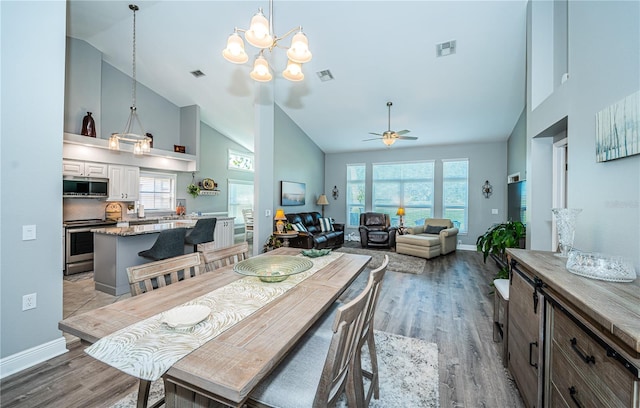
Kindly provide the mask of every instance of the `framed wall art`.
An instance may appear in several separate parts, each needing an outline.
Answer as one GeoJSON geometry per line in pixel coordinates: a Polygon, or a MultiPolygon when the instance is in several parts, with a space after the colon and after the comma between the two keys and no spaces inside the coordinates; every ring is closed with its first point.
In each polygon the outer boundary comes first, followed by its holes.
{"type": "Polygon", "coordinates": [[[602,162],[617,159],[631,155],[640,154],[640,90],[634,93],[606,108],[596,114],[596,162],[602,162]]]}
{"type": "Polygon", "coordinates": [[[291,182],[285,181],[281,181],[281,206],[296,206],[305,205],[306,185],[305,183],[291,182]]]}

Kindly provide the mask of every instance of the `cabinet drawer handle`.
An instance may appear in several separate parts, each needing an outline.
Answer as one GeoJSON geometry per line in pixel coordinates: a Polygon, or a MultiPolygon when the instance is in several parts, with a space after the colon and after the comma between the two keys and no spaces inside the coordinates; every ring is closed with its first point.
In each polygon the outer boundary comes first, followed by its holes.
{"type": "Polygon", "coordinates": [[[537,362],[532,363],[532,359],[533,351],[532,349],[534,345],[537,347],[538,347],[538,342],[536,341],[529,343],[529,364],[535,368],[538,368],[538,366],[537,362]]]}
{"type": "Polygon", "coordinates": [[[578,392],[573,385],[569,389],[571,399],[572,399],[575,404],[578,408],[582,408],[583,406],[579,400],[578,401],[577,394],[578,392]]]}
{"type": "Polygon", "coordinates": [[[570,340],[571,344],[571,346],[577,355],[587,364],[591,363],[595,365],[596,362],[595,359],[594,355],[588,356],[579,349],[577,345],[577,340],[575,337],[570,340]]]}

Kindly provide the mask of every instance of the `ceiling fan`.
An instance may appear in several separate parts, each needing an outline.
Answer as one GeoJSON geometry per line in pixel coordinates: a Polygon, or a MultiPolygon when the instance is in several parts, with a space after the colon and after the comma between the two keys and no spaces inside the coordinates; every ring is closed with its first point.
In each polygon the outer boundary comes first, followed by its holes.
{"type": "Polygon", "coordinates": [[[393,102],[387,102],[388,111],[388,130],[381,134],[379,133],[369,132],[369,134],[375,135],[380,137],[373,138],[369,139],[365,139],[362,141],[382,140],[385,145],[390,146],[397,140],[417,140],[417,137],[409,136],[404,136],[411,131],[405,129],[397,132],[390,129],[390,110],[393,102]]]}

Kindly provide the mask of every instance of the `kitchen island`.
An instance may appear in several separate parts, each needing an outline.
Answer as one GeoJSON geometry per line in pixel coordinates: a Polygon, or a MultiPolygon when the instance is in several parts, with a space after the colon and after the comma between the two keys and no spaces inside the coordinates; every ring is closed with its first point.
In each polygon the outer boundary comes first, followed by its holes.
{"type": "MultiPolygon", "coordinates": [[[[95,289],[116,296],[126,294],[130,291],[126,268],[132,266],[150,262],[150,260],[138,256],[138,252],[148,249],[154,244],[160,232],[164,230],[178,228],[193,228],[197,220],[182,220],[175,222],[166,222],[154,224],[139,225],[124,227],[118,227],[98,228],[91,230],[94,234],[94,273],[95,289]]],[[[194,248],[190,245],[185,245],[185,253],[192,252],[194,248]]]]}

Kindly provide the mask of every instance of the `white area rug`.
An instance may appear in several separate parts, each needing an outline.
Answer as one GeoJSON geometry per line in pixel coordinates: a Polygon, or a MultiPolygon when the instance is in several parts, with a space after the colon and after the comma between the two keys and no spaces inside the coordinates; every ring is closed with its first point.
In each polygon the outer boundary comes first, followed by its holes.
{"type": "MultiPolygon", "coordinates": [[[[380,399],[371,401],[370,407],[377,408],[418,407],[429,408],[439,408],[438,373],[438,349],[436,344],[413,338],[406,337],[380,331],[376,331],[375,335],[379,367],[380,385],[380,399]]],[[[134,408],[136,404],[137,390],[116,403],[112,408],[134,408]]],[[[150,405],[161,397],[164,392],[162,380],[152,383],[150,405]]],[[[363,352],[363,367],[369,368],[370,364],[364,347],[363,352]]],[[[336,406],[341,408],[346,407],[346,401],[341,400],[336,406]]]]}

